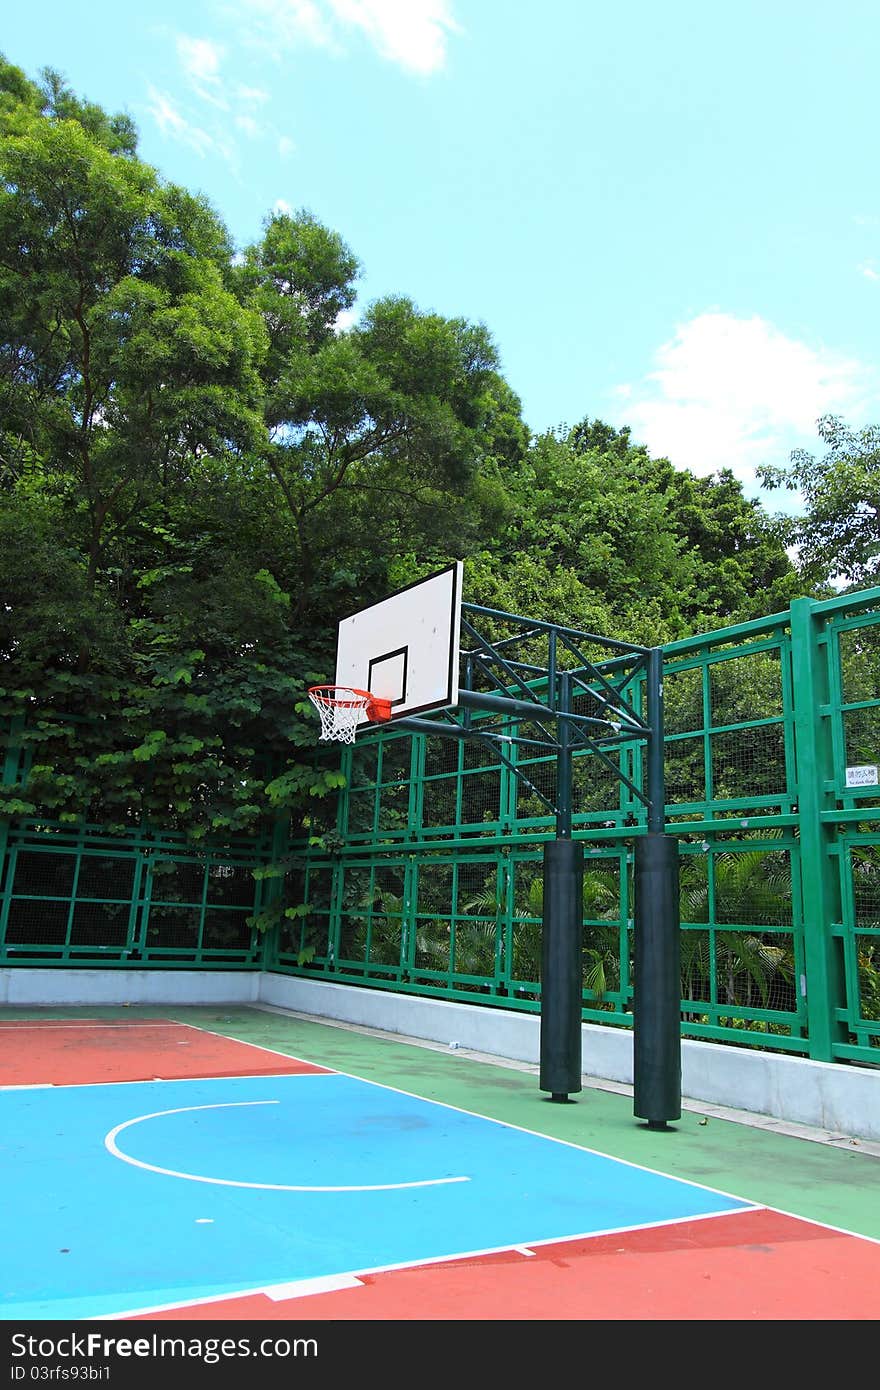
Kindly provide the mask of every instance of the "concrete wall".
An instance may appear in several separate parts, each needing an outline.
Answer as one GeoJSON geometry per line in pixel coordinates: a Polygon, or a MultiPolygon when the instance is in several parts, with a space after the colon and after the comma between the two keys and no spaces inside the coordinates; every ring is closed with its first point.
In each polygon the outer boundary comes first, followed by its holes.
{"type": "Polygon", "coordinates": [[[0,972],[0,1005],[24,1007],[98,1005],[252,1003],[259,1002],[260,976],[258,972],[118,969],[2,968],[0,972]]]}
{"type": "MultiPolygon", "coordinates": [[[[854,1138],[880,1141],[880,1069],[825,1063],[711,1043],[682,1040],[682,1096],[689,1100],[737,1109],[854,1138]]],[[[436,1000],[295,977],[264,975],[260,1001],[329,1019],[367,1026],[538,1065],[540,1058],[540,1017],[489,1007],[436,1000]]],[[[627,1030],[582,1024],[582,1057],[585,1076],[631,1085],[633,1080],[632,1034],[627,1030]]]]}
{"type": "MultiPolygon", "coordinates": [[[[328,1020],[362,1026],[538,1066],[540,1056],[540,1018],[535,1015],[272,973],[86,969],[15,969],[0,969],[0,1004],[24,1006],[140,1004],[265,1004],[328,1020]]],[[[850,1138],[880,1141],[880,1068],[824,1063],[723,1045],[684,1040],[682,1044],[682,1095],[685,1100],[742,1110],[780,1121],[810,1126],[850,1138]]],[[[584,1024],[581,1031],[584,1077],[631,1085],[633,1080],[632,1035],[627,1030],[584,1024]]]]}

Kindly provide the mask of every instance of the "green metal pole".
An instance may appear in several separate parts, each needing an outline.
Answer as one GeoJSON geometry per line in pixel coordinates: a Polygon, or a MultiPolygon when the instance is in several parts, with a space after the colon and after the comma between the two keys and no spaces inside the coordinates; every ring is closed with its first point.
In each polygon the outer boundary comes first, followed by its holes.
{"type": "Polygon", "coordinates": [[[556,840],[570,840],[572,835],[572,774],[571,733],[569,720],[565,716],[570,713],[572,688],[570,675],[566,672],[561,672],[559,678],[559,702],[558,711],[561,716],[558,721],[557,783],[556,798],[556,840]]]}
{"type": "Polygon", "coordinates": [[[649,732],[647,744],[647,789],[649,798],[646,834],[637,838],[635,847],[634,1000],[633,1059],[634,1071],[634,1115],[647,1120],[649,1129],[662,1130],[681,1115],[680,952],[679,862],[677,838],[665,835],[664,725],[661,648],[653,648],[648,657],[646,687],[649,732]]]}
{"type": "MultiPolygon", "coordinates": [[[[271,860],[275,865],[288,857],[290,846],[290,812],[288,811],[276,817],[272,828],[271,845],[271,860]]],[[[277,961],[279,952],[281,927],[279,924],[271,932],[263,933],[259,944],[258,967],[261,972],[271,969],[277,961]]],[[[272,886],[267,894],[270,899],[277,899],[283,906],[284,896],[284,877],[268,881],[272,886]]],[[[260,912],[265,904],[258,898],[254,910],[260,912]]]]}
{"type": "Polygon", "coordinates": [[[834,1041],[847,1041],[846,1024],[836,1022],[836,1007],[845,1001],[840,941],[832,934],[831,923],[840,920],[839,876],[834,872],[829,851],[837,828],[823,825],[821,812],[833,808],[833,770],[827,660],[820,651],[820,637],[815,626],[815,603],[806,597],[791,603],[792,680],[794,708],[796,789],[799,830],[806,979],[797,983],[807,998],[810,1056],[814,1061],[832,1062],[834,1041]]]}
{"type": "MultiPolygon", "coordinates": [[[[1,780],[7,785],[18,783],[22,749],[21,738],[25,725],[24,715],[15,715],[10,720],[6,755],[4,761],[1,780]]],[[[4,900],[0,900],[0,946],[4,945],[5,931],[5,924],[8,914],[12,888],[12,878],[11,869],[7,874],[7,859],[10,822],[4,815],[0,820],[0,887],[4,887],[4,900]]]]}
{"type": "Polygon", "coordinates": [[[647,742],[647,791],[649,799],[647,814],[647,828],[649,833],[663,834],[665,830],[664,708],[663,701],[662,648],[653,648],[648,654],[646,680],[646,712],[650,731],[647,742]]]}

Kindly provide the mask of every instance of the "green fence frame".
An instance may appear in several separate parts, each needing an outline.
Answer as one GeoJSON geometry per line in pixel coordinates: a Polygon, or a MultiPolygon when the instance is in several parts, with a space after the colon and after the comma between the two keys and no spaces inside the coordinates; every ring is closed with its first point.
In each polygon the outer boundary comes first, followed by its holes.
{"type": "MultiPolygon", "coordinates": [[[[265,837],[199,853],[144,826],[122,836],[34,821],[0,821],[0,964],[264,970],[531,1012],[541,1008],[540,950],[543,843],[553,837],[554,755],[512,744],[504,763],[486,745],[402,732],[393,727],[361,735],[353,748],[322,750],[347,776],[328,828],[333,848],[289,842],[286,826],[267,827],[265,837]],[[279,888],[293,916],[264,935],[245,925],[279,888]],[[255,877],[253,872],[285,858],[291,866],[284,879],[255,877]]],[[[786,611],[664,647],[666,833],[678,837],[681,860],[682,1035],[836,1061],[880,1065],[880,788],[863,769],[880,766],[880,588],[824,601],[797,599],[786,611]]],[[[585,846],[582,1013],[587,1022],[632,1028],[633,844],[646,829],[643,803],[589,752],[573,761],[573,833],[585,846]]],[[[19,725],[7,731],[3,781],[14,785],[26,776],[19,725]]],[[[615,754],[626,779],[645,786],[645,745],[632,741],[615,754]]],[[[529,737],[520,719],[510,731],[529,737]]]]}
{"type": "Polygon", "coordinates": [[[263,965],[266,941],[245,919],[261,909],[264,885],[253,877],[253,869],[267,858],[267,851],[256,857],[252,846],[200,854],[187,849],[181,838],[153,835],[143,829],[112,838],[96,826],[76,829],[27,820],[6,826],[0,892],[0,964],[8,966],[58,966],[255,969],[263,965]]]}
{"type": "MultiPolygon", "coordinates": [[[[664,649],[666,832],[679,838],[682,872],[682,1032],[685,1036],[804,1055],[822,1061],[880,1062],[880,787],[847,785],[847,758],[880,764],[880,588],[827,601],[798,600],[785,612],[670,644],[664,649]]],[[[391,730],[366,734],[338,756],[347,783],[339,798],[334,851],[306,850],[285,891],[307,913],[272,937],[267,969],[493,1006],[540,1011],[540,848],[555,833],[548,809],[511,770],[482,747],[391,730]]],[[[632,1027],[632,867],[634,838],[645,831],[644,807],[613,774],[584,753],[574,758],[574,833],[586,848],[583,1019],[611,1026],[632,1027]]],[[[506,756],[552,802],[556,759],[513,745],[506,756]]],[[[645,780],[644,746],[634,743],[619,752],[621,770],[640,788],[645,780]]]]}

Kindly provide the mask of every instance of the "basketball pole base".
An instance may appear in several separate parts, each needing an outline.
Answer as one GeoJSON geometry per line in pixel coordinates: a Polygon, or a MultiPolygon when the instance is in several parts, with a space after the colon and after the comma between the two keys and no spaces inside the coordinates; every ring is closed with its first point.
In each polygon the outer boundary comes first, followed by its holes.
{"type": "Polygon", "coordinates": [[[649,1130],[666,1130],[667,1122],[681,1117],[681,1003],[679,895],[679,862],[677,838],[659,833],[648,833],[635,841],[634,997],[633,1059],[634,1073],[634,1116],[648,1121],[649,1130]]]}
{"type": "Polygon", "coordinates": [[[542,954],[540,1068],[539,1089],[549,1092],[552,1103],[566,1103],[571,1094],[582,1091],[581,1027],[582,1023],[582,982],[581,949],[583,878],[583,845],[568,838],[546,842],[544,850],[544,893],[542,954]]]}

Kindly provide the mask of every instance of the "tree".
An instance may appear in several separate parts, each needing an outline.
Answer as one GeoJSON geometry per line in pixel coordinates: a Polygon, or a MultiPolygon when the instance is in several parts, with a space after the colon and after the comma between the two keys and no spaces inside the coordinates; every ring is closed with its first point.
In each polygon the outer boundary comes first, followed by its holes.
{"type": "MultiPolygon", "coordinates": [[[[51,491],[63,501],[86,556],[88,586],[93,587],[113,529],[138,513],[153,490],[166,491],[171,478],[181,481],[199,456],[253,446],[261,432],[259,361],[265,347],[262,322],[223,286],[223,263],[229,241],[206,204],[173,186],[164,186],[153,170],[131,156],[111,152],[75,118],[58,118],[36,116],[4,141],[0,157],[0,370],[4,423],[2,466],[8,477],[38,468],[51,491]]],[[[79,667],[85,670],[90,654],[82,648],[79,667]]],[[[62,114],[71,105],[57,96],[62,114]]]]}
{"type": "Polygon", "coordinates": [[[299,254],[304,233],[315,240],[315,224],[287,222],[283,230],[271,223],[262,247],[249,253],[249,266],[265,265],[271,257],[267,239],[273,236],[273,280],[262,277],[246,302],[259,306],[272,336],[271,373],[266,407],[269,441],[260,454],[277,485],[293,526],[298,574],[297,620],[314,619],[327,568],[328,535],[335,535],[334,551],[357,552],[371,570],[383,546],[388,557],[426,531],[434,545],[441,531],[454,552],[461,554],[461,525],[449,526],[449,505],[472,492],[485,457],[483,427],[499,406],[496,350],[485,327],[422,312],[405,296],[390,296],[369,306],[356,326],[347,331],[330,332],[335,314],[350,301],[345,277],[352,264],[339,247],[323,243],[324,255],[309,261],[299,254]],[[330,268],[319,283],[315,273],[315,259],[330,268]]]}
{"type": "Polygon", "coordinates": [[[868,426],[858,430],[849,429],[839,417],[829,414],[818,421],[818,434],[828,451],[820,460],[805,450],[793,451],[788,468],[766,467],[758,471],[764,486],[800,492],[804,512],[789,522],[790,541],[798,547],[798,567],[802,577],[815,585],[825,585],[830,581],[847,592],[880,583],[880,426],[868,426]]]}
{"type": "Polygon", "coordinates": [[[108,114],[98,105],[79,98],[69,87],[62,75],[52,68],[44,68],[41,73],[42,81],[40,89],[42,113],[56,121],[74,120],[86,131],[90,138],[113,154],[135,155],[137,147],[137,131],[131,118],[125,113],[108,114]]]}
{"type": "Polygon", "coordinates": [[[23,70],[11,63],[0,52],[0,127],[5,135],[14,129],[17,122],[40,113],[44,105],[44,95],[38,85],[27,78],[23,70]]]}
{"type": "Polygon", "coordinates": [[[312,669],[289,628],[290,598],[273,577],[285,545],[267,524],[272,502],[245,460],[265,442],[261,371],[268,345],[262,318],[233,294],[232,249],[227,232],[207,203],[164,181],[136,156],[133,128],[75,97],[51,74],[41,89],[8,64],[0,66],[0,323],[0,538],[0,649],[5,667],[0,713],[27,717],[22,734],[27,775],[4,800],[6,811],[123,828],[148,815],[154,824],[184,828],[193,839],[261,831],[280,807],[305,803],[334,784],[313,767],[314,731],[295,713],[312,669]]]}
{"type": "Polygon", "coordinates": [[[691,630],[743,621],[785,609],[792,599],[804,593],[804,585],[788,554],[786,522],[769,515],[758,499],[747,499],[737,478],[726,468],[709,477],[697,477],[686,471],[672,469],[664,459],[657,464],[671,468],[667,492],[669,521],[695,559],[694,586],[699,605],[690,615],[691,630]]]}
{"type": "MultiPolygon", "coordinates": [[[[632,444],[628,427],[616,431],[602,421],[586,419],[569,433],[569,441],[578,453],[603,458],[606,473],[622,466],[637,488],[647,488],[663,500],[663,526],[679,541],[680,555],[689,557],[691,590],[682,592],[682,617],[687,630],[755,617],[782,607],[801,592],[797,575],[786,550],[786,529],[780,521],[770,516],[757,499],[747,499],[731,470],[723,469],[702,478],[685,469],[675,468],[667,458],[651,458],[644,446],[632,444]]],[[[688,578],[679,567],[676,586],[688,578]]]]}
{"type": "Polygon", "coordinates": [[[643,446],[632,444],[629,431],[587,418],[572,429],[549,431],[533,440],[522,461],[501,471],[510,504],[506,523],[468,563],[469,586],[477,602],[511,611],[545,617],[582,629],[653,645],[767,612],[767,602],[785,605],[799,590],[797,575],[786,553],[782,527],[764,513],[759,503],[744,499],[740,485],[728,471],[702,480],[664,459],[652,459],[643,446]]]}
{"type": "Polygon", "coordinates": [[[23,749],[24,779],[0,791],[0,811],[120,830],[143,820],[199,840],[263,834],[276,816],[316,820],[315,802],[339,783],[332,759],[316,758],[317,727],[304,691],[332,666],[336,618],[374,588],[385,593],[389,566],[398,553],[465,547],[480,530],[475,516],[504,498],[493,451],[510,458],[523,432],[516,399],[495,371],[494,349],[484,328],[421,313],[401,297],[368,308],[356,330],[340,330],[339,315],[353,306],[357,261],[341,238],[308,213],[267,219],[260,244],[237,257],[221,221],[206,202],[168,183],[137,157],[134,127],[78,98],[53,74],[37,86],[10,64],[0,64],[0,529],[0,654],[5,665],[0,714],[26,720],[12,742],[23,749]]]}
{"type": "Polygon", "coordinates": [[[261,372],[267,397],[265,407],[269,429],[277,429],[284,421],[285,397],[276,398],[279,382],[294,356],[316,351],[335,336],[339,315],[351,309],[355,301],[355,281],[360,272],[360,263],[340,235],[323,226],[307,209],[295,214],[274,214],[265,220],[262,241],[247,248],[231,273],[238,297],[260,313],[267,332],[268,350],[261,372]]]}

